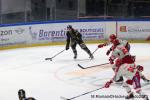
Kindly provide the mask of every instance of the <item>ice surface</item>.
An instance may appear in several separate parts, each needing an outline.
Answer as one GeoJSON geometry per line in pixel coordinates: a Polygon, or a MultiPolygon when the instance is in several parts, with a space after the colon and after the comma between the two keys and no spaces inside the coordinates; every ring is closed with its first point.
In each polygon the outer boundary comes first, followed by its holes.
{"type": "MultiPolygon", "coordinates": [[[[18,100],[18,96],[17,93],[19,89],[25,89],[27,97],[34,97],[38,100],[61,100],[60,97],[63,96],[69,98],[71,98],[87,92],[98,88],[102,87],[104,83],[110,79],[114,74],[109,64],[103,66],[87,69],[82,69],[77,66],[77,64],[81,64],[82,66],[86,67],[99,64],[108,63],[108,56],[105,54],[109,47],[109,46],[97,50],[94,54],[95,59],[90,60],[88,55],[77,45],[78,56],[77,60],[73,60],[73,54],[71,49],[62,53],[51,60],[53,61],[45,61],[44,59],[47,57],[51,57],[53,56],[65,48],[65,46],[46,46],[44,47],[25,48],[10,50],[0,51],[0,100],[18,100]]],[[[119,85],[114,84],[109,88],[105,88],[85,95],[72,100],[124,100],[124,98],[114,98],[111,96],[125,96],[126,92],[124,88],[119,85]],[[97,94],[98,98],[92,98],[92,96],[96,96],[97,94]],[[109,96],[111,97],[105,98],[101,96],[109,96]]],[[[136,55],[136,63],[144,66],[144,73],[146,77],[150,78],[150,50],[150,44],[142,44],[131,44],[131,54],[136,55]]],[[[97,48],[97,44],[87,44],[88,48],[93,52],[97,48]]],[[[143,88],[143,92],[144,92],[150,96],[150,86],[148,86],[143,88]]],[[[145,84],[142,80],[140,84],[145,84]]],[[[136,100],[141,100],[137,98],[136,100]]]]}

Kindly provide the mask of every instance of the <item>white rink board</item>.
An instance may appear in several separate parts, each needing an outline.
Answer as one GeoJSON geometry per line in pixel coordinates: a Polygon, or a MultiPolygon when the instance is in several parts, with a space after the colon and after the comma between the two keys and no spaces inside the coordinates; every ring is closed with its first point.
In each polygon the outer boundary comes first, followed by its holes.
{"type": "Polygon", "coordinates": [[[104,39],[105,27],[105,23],[95,22],[77,22],[79,23],[75,22],[77,23],[53,23],[47,24],[33,25],[30,30],[31,31],[33,31],[30,33],[34,33],[38,36],[36,36],[36,41],[38,42],[42,42],[59,41],[65,41],[66,39],[65,34],[67,30],[67,26],[70,25],[72,25],[74,29],[75,29],[82,33],[83,37],[83,39],[90,40],[95,40],[104,39]]]}
{"type": "Polygon", "coordinates": [[[26,28],[28,27],[22,26],[13,26],[9,27],[1,27],[0,30],[0,46],[17,45],[15,44],[26,44],[28,40],[29,42],[30,38],[28,34],[25,33],[27,33],[27,29],[26,28]]]}
{"type": "Polygon", "coordinates": [[[97,22],[79,22],[77,23],[54,23],[40,24],[28,25],[20,26],[2,27],[0,29],[0,45],[3,46],[19,44],[25,44],[40,43],[44,43],[56,41],[65,41],[66,39],[65,35],[67,30],[67,25],[71,25],[80,32],[81,32],[84,40],[103,40],[105,36],[105,23],[97,22]]]}
{"type": "Polygon", "coordinates": [[[15,45],[22,44],[35,44],[53,42],[62,42],[66,41],[66,35],[67,28],[65,28],[69,25],[71,25],[80,32],[81,32],[84,40],[103,40],[108,39],[109,35],[117,33],[119,38],[130,39],[145,40],[150,37],[150,22],[148,21],[118,21],[116,24],[116,21],[89,21],[85,22],[72,22],[52,23],[44,23],[36,24],[22,25],[8,26],[4,27],[0,27],[0,47],[5,46],[15,45]]]}
{"type": "Polygon", "coordinates": [[[148,21],[138,21],[132,22],[134,21],[129,22],[131,21],[127,22],[126,21],[124,22],[125,21],[122,21],[118,22],[118,35],[120,38],[129,39],[139,39],[146,40],[149,36],[150,38],[150,22],[148,21]]]}

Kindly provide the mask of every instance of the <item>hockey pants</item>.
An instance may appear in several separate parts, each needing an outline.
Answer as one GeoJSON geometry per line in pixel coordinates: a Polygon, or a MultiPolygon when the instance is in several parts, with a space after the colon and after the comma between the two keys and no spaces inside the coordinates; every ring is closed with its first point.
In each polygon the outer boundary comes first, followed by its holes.
{"type": "MultiPolygon", "coordinates": [[[[131,81],[132,81],[132,84],[129,85],[134,85],[133,86],[135,90],[137,94],[138,92],[139,95],[144,97],[145,95],[145,93],[143,91],[142,93],[140,81],[140,76],[138,72],[137,72],[131,81]]],[[[123,82],[123,86],[126,90],[128,94],[132,93],[131,88],[129,86],[128,82],[126,81],[127,82],[123,82]]]]}
{"type": "MultiPolygon", "coordinates": [[[[88,55],[92,56],[90,55],[92,55],[90,51],[84,43],[79,43],[79,45],[84,51],[88,53],[88,55]]],[[[77,52],[76,47],[77,43],[76,42],[72,42],[71,45],[71,47],[73,51],[74,55],[77,55],[77,52]]]]}

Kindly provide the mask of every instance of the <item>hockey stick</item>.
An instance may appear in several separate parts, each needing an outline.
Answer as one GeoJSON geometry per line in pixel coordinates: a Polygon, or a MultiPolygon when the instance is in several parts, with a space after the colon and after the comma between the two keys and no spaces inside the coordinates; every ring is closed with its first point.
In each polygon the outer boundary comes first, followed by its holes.
{"type": "Polygon", "coordinates": [[[96,48],[92,54],[93,54],[100,48],[96,48]]]}
{"type": "MultiPolygon", "coordinates": [[[[93,53],[92,51],[92,56],[96,51],[100,48],[96,48],[94,51],[93,53]]],[[[89,58],[91,58],[90,56],[89,58]]]]}
{"type": "Polygon", "coordinates": [[[53,58],[65,51],[65,49],[61,51],[53,56],[53,57],[49,58],[45,58],[45,60],[49,60],[52,61],[52,58],[53,58]]]}
{"type": "Polygon", "coordinates": [[[96,67],[108,64],[110,63],[104,63],[102,64],[97,65],[86,67],[81,66],[83,65],[78,64],[79,67],[83,69],[86,69],[96,67]]]}
{"type": "Polygon", "coordinates": [[[61,99],[66,100],[71,100],[82,96],[88,94],[99,90],[104,88],[104,85],[103,87],[93,90],[89,91],[79,95],[75,96],[71,98],[60,97],[61,99]]]}

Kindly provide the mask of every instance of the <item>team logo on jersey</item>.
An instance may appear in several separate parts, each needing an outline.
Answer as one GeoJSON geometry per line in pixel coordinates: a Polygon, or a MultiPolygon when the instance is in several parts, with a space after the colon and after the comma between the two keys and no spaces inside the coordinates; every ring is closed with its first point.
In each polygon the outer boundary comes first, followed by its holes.
{"type": "Polygon", "coordinates": [[[127,27],[125,26],[120,26],[120,32],[127,32],[127,27]]]}

